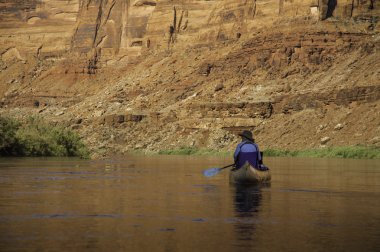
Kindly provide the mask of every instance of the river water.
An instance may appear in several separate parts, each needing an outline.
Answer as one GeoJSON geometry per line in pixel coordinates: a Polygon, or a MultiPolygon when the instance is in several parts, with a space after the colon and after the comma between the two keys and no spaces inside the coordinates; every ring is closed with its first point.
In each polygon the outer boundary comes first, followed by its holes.
{"type": "Polygon", "coordinates": [[[266,165],[272,168],[272,181],[270,185],[252,187],[231,185],[228,181],[228,170],[224,170],[214,177],[207,178],[202,175],[202,171],[207,168],[224,166],[230,163],[232,159],[217,157],[156,156],[151,157],[130,156],[99,161],[43,158],[0,159],[0,251],[380,251],[380,160],[362,160],[287,158],[266,158],[266,165]]]}

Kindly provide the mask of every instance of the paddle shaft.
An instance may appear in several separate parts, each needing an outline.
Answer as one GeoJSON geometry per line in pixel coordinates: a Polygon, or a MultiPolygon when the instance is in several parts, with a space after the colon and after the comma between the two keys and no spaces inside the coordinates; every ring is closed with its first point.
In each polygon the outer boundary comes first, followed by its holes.
{"type": "Polygon", "coordinates": [[[222,170],[235,165],[236,164],[232,164],[225,166],[221,168],[218,169],[221,170],[222,170]]]}

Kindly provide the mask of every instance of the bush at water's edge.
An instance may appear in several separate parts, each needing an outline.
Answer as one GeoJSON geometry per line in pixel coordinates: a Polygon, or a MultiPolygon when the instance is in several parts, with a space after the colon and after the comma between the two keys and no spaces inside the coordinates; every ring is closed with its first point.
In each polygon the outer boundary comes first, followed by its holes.
{"type": "Polygon", "coordinates": [[[0,156],[9,155],[11,155],[16,147],[18,142],[16,135],[18,130],[20,126],[20,123],[13,119],[0,117],[0,156]]]}
{"type": "Polygon", "coordinates": [[[74,132],[68,129],[62,127],[50,125],[39,118],[33,117],[29,118],[26,123],[21,123],[13,119],[9,118],[0,117],[0,156],[76,156],[84,158],[89,157],[89,152],[86,147],[82,142],[79,136],[74,132]]]}

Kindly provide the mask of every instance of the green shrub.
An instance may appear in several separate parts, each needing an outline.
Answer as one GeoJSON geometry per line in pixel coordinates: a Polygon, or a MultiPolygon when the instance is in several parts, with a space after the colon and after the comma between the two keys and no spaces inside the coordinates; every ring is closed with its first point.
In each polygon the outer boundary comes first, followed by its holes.
{"type": "Polygon", "coordinates": [[[20,125],[18,122],[9,118],[0,117],[0,156],[5,155],[12,155],[14,152],[14,148],[17,144],[17,140],[16,135],[18,129],[20,125]]]}
{"type": "Polygon", "coordinates": [[[89,156],[87,149],[81,141],[79,136],[72,131],[58,126],[53,126],[44,122],[44,121],[37,117],[30,117],[26,123],[22,125],[18,124],[17,130],[15,130],[13,136],[15,140],[12,143],[11,152],[2,152],[3,155],[32,156],[77,156],[85,158],[89,156]]]}

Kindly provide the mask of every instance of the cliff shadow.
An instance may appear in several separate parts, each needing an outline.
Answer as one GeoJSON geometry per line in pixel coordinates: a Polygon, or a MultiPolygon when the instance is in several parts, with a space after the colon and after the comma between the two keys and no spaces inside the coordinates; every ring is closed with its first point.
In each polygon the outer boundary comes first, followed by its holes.
{"type": "Polygon", "coordinates": [[[332,17],[335,9],[337,5],[337,0],[328,0],[327,7],[327,9],[325,19],[332,17]]]}

